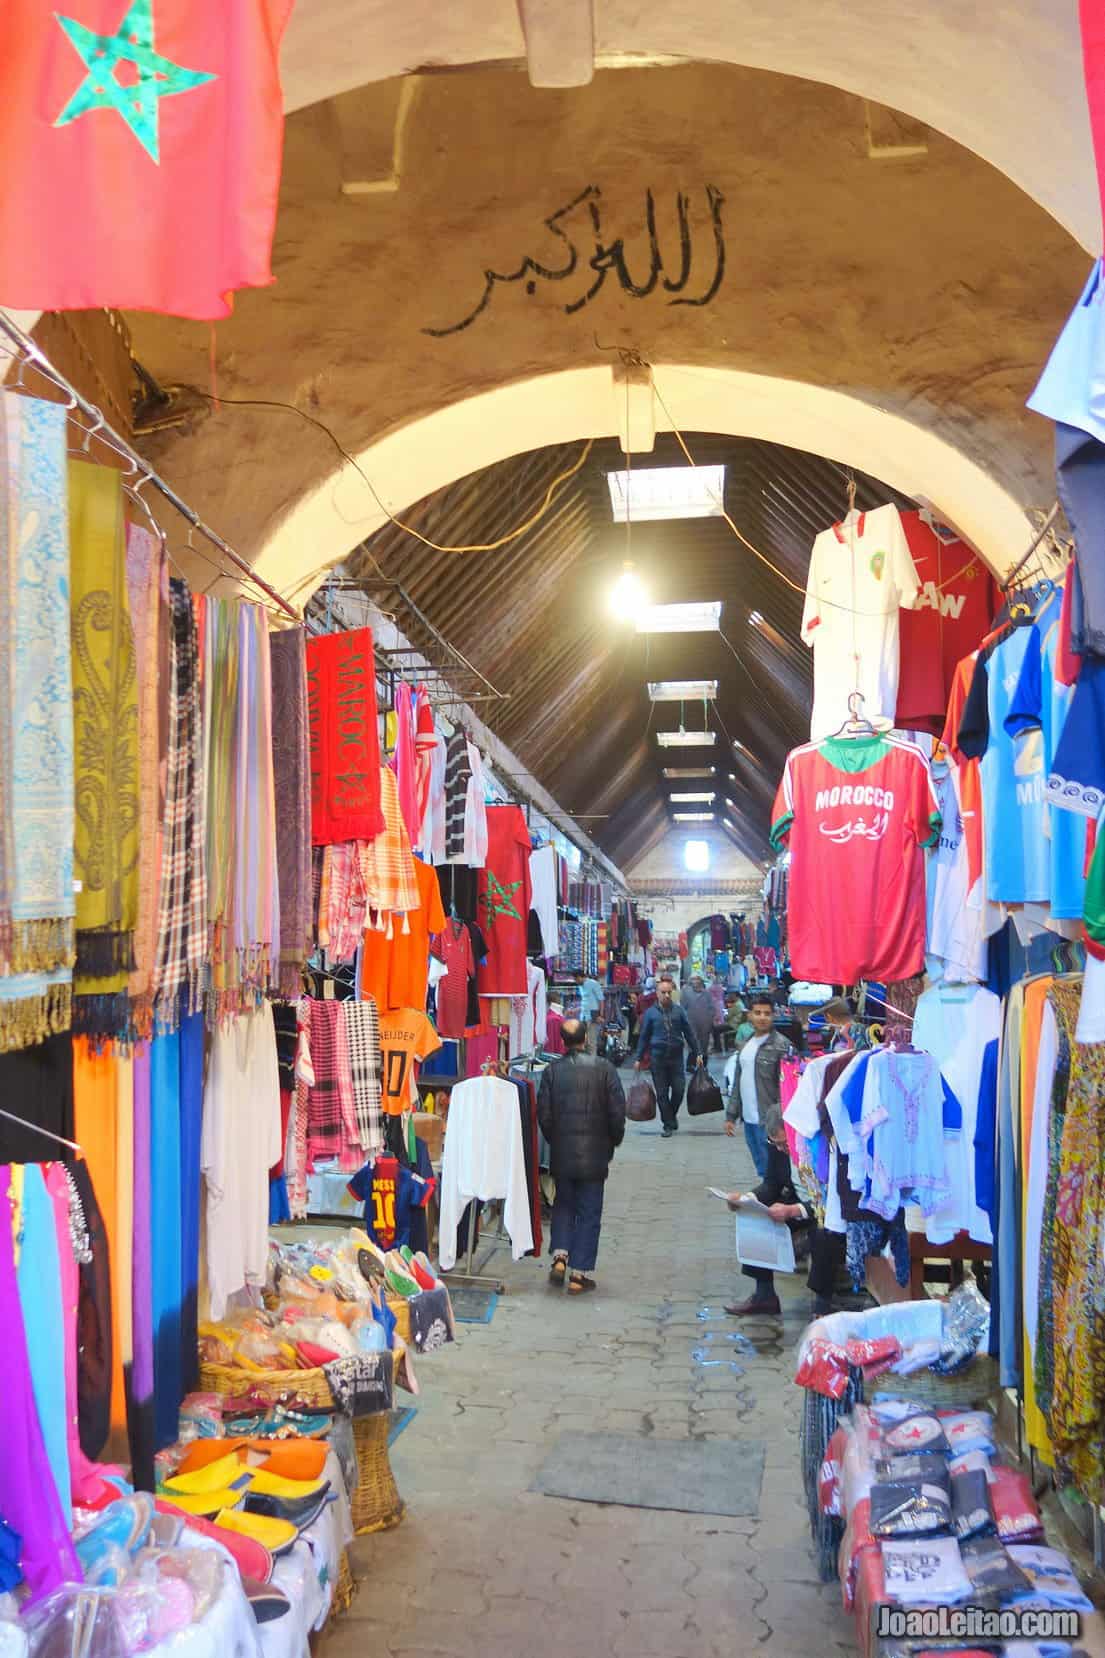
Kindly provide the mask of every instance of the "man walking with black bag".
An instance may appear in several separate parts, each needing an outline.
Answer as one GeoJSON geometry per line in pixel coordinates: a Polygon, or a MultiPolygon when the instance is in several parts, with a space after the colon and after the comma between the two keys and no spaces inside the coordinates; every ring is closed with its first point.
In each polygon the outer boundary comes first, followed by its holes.
{"type": "Polygon", "coordinates": [[[647,1052],[663,1125],[662,1136],[669,1139],[678,1129],[678,1112],[686,1086],[684,1044],[689,1048],[693,1059],[698,1065],[703,1062],[698,1042],[684,1009],[674,1003],[674,980],[665,976],[657,982],[657,1004],[647,1010],[641,1023],[635,1059],[635,1070],[644,1069],[643,1056],[647,1052]]]}
{"type": "Polygon", "coordinates": [[[607,1060],[586,1052],[587,1028],[579,1019],[565,1019],[561,1032],[566,1055],[551,1062],[542,1073],[536,1108],[540,1127],[551,1148],[550,1167],[557,1184],[551,1223],[552,1262],[549,1282],[576,1295],[596,1289],[595,1280],[587,1275],[595,1268],[600,1234],[605,1184],[613,1154],[625,1135],[625,1097],[616,1069],[607,1060]]]}

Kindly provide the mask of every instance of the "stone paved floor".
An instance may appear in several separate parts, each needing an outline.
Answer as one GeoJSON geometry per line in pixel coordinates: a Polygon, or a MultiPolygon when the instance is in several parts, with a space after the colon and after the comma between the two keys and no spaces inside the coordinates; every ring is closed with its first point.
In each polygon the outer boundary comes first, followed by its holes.
{"type": "Polygon", "coordinates": [[[809,1298],[801,1279],[782,1280],[784,1319],[745,1326],[754,1348],[743,1354],[721,1338],[737,1321],[696,1316],[745,1291],[733,1257],[733,1219],[703,1188],[755,1183],[742,1139],[726,1140],[717,1117],[691,1124],[683,1113],[680,1134],[665,1143],[654,1125],[630,1125],[608,1185],[596,1294],[577,1300],[546,1287],[547,1260],[512,1263],[506,1247],[494,1259],[508,1286],[490,1325],[459,1325],[456,1345],[421,1362],[418,1415],[392,1448],[392,1463],[409,1511],[401,1527],[356,1544],[356,1571],[365,1578],[351,1612],[326,1641],[324,1658],[396,1658],[442,1652],[461,1658],[593,1658],[597,1652],[617,1657],[718,1658],[762,1647],[775,1658],[855,1652],[850,1625],[839,1608],[839,1590],[818,1583],[801,1493],[798,1441],[800,1395],[791,1380],[794,1344],[805,1321],[809,1298]],[[653,1438],[755,1440],[766,1445],[766,1467],[758,1519],[736,1519],[571,1502],[535,1494],[529,1487],[557,1434],[571,1430],[638,1435],[643,1458],[653,1438]],[[730,1350],[744,1372],[697,1364],[692,1352],[730,1350]]]}

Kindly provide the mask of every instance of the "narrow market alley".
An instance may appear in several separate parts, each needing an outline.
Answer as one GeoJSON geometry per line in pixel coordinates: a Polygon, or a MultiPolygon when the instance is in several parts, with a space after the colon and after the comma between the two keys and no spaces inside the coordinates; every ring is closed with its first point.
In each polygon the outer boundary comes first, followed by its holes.
{"type": "Polygon", "coordinates": [[[547,1287],[547,1259],[511,1264],[508,1249],[492,1258],[508,1286],[489,1324],[461,1324],[447,1362],[425,1361],[417,1417],[391,1448],[392,1465],[409,1510],[402,1527],[357,1541],[354,1564],[369,1582],[327,1641],[327,1658],[393,1658],[441,1652],[468,1658],[484,1653],[583,1655],[664,1654],[668,1658],[713,1658],[763,1645],[777,1658],[808,1653],[813,1630],[826,1657],[854,1650],[854,1634],[839,1607],[839,1584],[819,1584],[802,1493],[798,1430],[802,1396],[792,1382],[794,1345],[809,1316],[804,1274],[781,1283],[784,1319],[737,1322],[720,1311],[741,1290],[730,1215],[705,1193],[710,1184],[749,1187],[755,1179],[743,1141],[726,1139],[716,1118],[698,1126],[683,1113],[679,1134],[663,1142],[657,1124],[629,1125],[608,1184],[596,1294],[579,1302],[547,1287]],[[605,1433],[632,1436],[643,1460],[657,1440],[740,1441],[766,1459],[757,1515],[741,1518],[566,1501],[533,1491],[534,1479],[560,1434],[605,1433]]]}

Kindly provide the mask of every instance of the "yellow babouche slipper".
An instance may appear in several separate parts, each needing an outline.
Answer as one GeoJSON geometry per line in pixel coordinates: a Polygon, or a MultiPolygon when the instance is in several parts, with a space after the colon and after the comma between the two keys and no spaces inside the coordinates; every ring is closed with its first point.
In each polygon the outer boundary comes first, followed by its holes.
{"type": "Polygon", "coordinates": [[[275,1555],[285,1552],[296,1540],[298,1533],[297,1529],[291,1522],[234,1509],[218,1513],[215,1517],[215,1525],[247,1537],[260,1544],[275,1555]]]}
{"type": "Polygon", "coordinates": [[[227,1489],[243,1472],[243,1464],[236,1451],[231,1451],[212,1461],[170,1478],[164,1482],[164,1489],[174,1495],[181,1494],[197,1495],[227,1489]]]}
{"type": "Polygon", "coordinates": [[[247,1493],[286,1498],[301,1498],[316,1494],[322,1490],[324,1483],[321,1479],[297,1480],[259,1468],[239,1469],[248,1479],[247,1493]]]}
{"type": "Polygon", "coordinates": [[[167,1490],[163,1493],[173,1505],[186,1513],[200,1517],[210,1518],[222,1511],[230,1510],[243,1501],[249,1487],[244,1484],[240,1489],[223,1488],[210,1492],[195,1494],[184,1494],[167,1490]]]}

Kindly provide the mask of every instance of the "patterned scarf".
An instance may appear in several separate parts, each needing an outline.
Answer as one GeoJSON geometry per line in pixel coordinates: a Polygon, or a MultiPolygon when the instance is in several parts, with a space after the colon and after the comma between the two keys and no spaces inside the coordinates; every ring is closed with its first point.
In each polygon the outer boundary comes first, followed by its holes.
{"type": "Polygon", "coordinates": [[[272,749],[274,774],[280,946],[279,986],[282,994],[292,997],[299,993],[302,968],[311,950],[312,912],[310,753],[307,716],[306,635],[300,627],[269,635],[272,688],[272,749]]]}
{"type": "Polygon", "coordinates": [[[138,689],[138,777],[139,781],[138,916],[134,941],[135,969],[130,978],[131,1020],[135,1034],[147,1038],[152,1032],[153,975],[157,949],[158,890],[160,877],[159,846],[160,819],[159,656],[163,592],[167,592],[166,561],[159,539],[140,526],[128,525],[126,535],[127,584],[134,632],[138,689]]]}
{"type": "Polygon", "coordinates": [[[306,647],[311,776],[312,841],[317,844],[374,838],[383,827],[380,799],[380,764],[372,630],[365,629],[310,638],[306,647]]]}
{"type": "Polygon", "coordinates": [[[347,1027],[344,1015],[345,1004],[335,1000],[304,999],[307,1019],[301,1014],[301,1026],[308,1034],[311,1082],[297,1072],[297,1103],[302,1089],[306,1114],[307,1156],[306,1169],[313,1170],[316,1160],[336,1158],[342,1168],[358,1168],[361,1160],[356,1148],[357,1126],[354,1109],[347,1027]]]}
{"type": "Polygon", "coordinates": [[[204,763],[207,794],[206,835],[207,913],[210,928],[215,991],[220,992],[226,988],[221,975],[226,956],[226,934],[230,925],[235,822],[234,815],[235,784],[234,769],[236,726],[239,686],[239,638],[237,601],[207,598],[204,641],[204,763]]]}
{"type": "Polygon", "coordinates": [[[457,728],[447,741],[445,790],[446,802],[446,857],[450,860],[463,860],[465,845],[465,813],[471,769],[469,764],[467,738],[463,729],[457,728]]]}
{"type": "Polygon", "coordinates": [[[134,967],[134,930],[138,915],[139,780],[138,775],[138,701],[134,639],[128,603],[121,476],[116,470],[81,461],[69,461],[73,692],[75,739],[75,872],[78,882],[75,1029],[103,1038],[126,1034],[129,1023],[129,976],[134,967]]]}
{"type": "Polygon", "coordinates": [[[359,842],[348,842],[323,848],[323,864],[322,891],[326,898],[326,948],[335,962],[352,962],[361,943],[366,924],[366,895],[359,842]]]}
{"type": "Polygon", "coordinates": [[[169,1029],[176,1028],[181,1014],[181,992],[185,992],[186,1012],[194,1011],[199,997],[201,973],[207,950],[204,799],[201,741],[202,732],[198,645],[192,597],[184,581],[174,578],[170,582],[171,634],[166,793],[162,837],[162,859],[158,917],[158,952],[155,979],[155,1006],[158,1020],[169,1029]]]}
{"type": "Polygon", "coordinates": [[[60,406],[9,392],[0,396],[0,732],[0,1014],[0,1053],[26,1047],[70,1026],[74,952],[73,833],[73,735],[69,619],[69,542],[66,512],[66,411],[60,406]]]}
{"type": "Polygon", "coordinates": [[[364,1161],[372,1161],[384,1149],[385,1139],[382,1105],[380,1032],[377,1005],[372,997],[344,1003],[354,1108],[359,1142],[364,1154],[364,1161]]]}
{"type": "Polygon", "coordinates": [[[252,1005],[262,996],[268,984],[270,956],[275,943],[278,952],[276,887],[277,873],[272,737],[272,705],[270,665],[265,610],[256,604],[239,605],[240,682],[238,698],[235,821],[234,941],[237,971],[243,994],[252,1005]]]}

